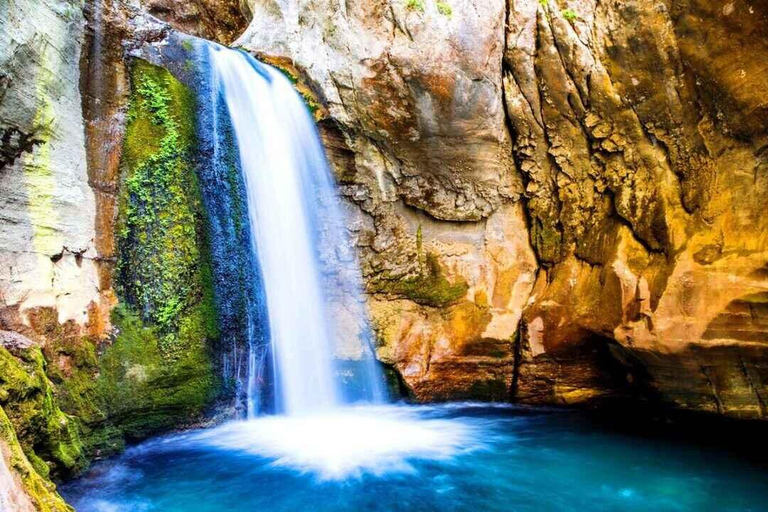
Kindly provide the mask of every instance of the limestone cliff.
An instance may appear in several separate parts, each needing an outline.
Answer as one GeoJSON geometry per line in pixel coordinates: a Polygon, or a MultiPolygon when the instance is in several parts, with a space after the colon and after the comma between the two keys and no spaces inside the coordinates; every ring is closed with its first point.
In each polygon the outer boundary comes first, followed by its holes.
{"type": "MultiPolygon", "coordinates": [[[[289,73],[315,113],[340,188],[363,273],[379,359],[398,373],[402,390],[417,400],[481,399],[539,404],[648,404],[742,418],[768,418],[768,201],[768,7],[755,0],[364,0],[249,0],[102,2],[18,0],[0,7],[0,360],[0,502],[20,509],[67,510],[49,480],[77,472],[92,457],[120,449],[124,442],[197,419],[221,391],[230,349],[237,352],[244,297],[231,292],[245,280],[243,255],[220,262],[244,236],[240,207],[215,202],[217,192],[237,195],[238,179],[209,183],[199,177],[211,142],[200,134],[200,115],[211,115],[193,100],[195,55],[190,41],[141,9],[163,18],[179,31],[227,43],[243,48],[289,73]],[[214,248],[211,235],[235,233],[214,248]]],[[[361,321],[342,306],[333,313],[348,319],[350,339],[360,335],[361,321]]],[[[340,356],[353,359],[361,350],[353,343],[340,348],[340,356]]],[[[322,257],[332,263],[355,260],[330,251],[322,257]]],[[[227,176],[236,176],[237,165],[226,161],[227,176]]]]}
{"type": "Polygon", "coordinates": [[[757,2],[663,1],[448,0],[286,3],[253,0],[251,26],[236,43],[266,57],[287,57],[317,92],[330,114],[321,124],[344,196],[349,202],[383,360],[396,366],[418,400],[477,397],[537,403],[594,403],[597,399],[640,397],[682,408],[750,418],[766,417],[766,314],[768,247],[765,212],[768,128],[765,58],[767,9],[757,2]]]}
{"type": "Polygon", "coordinates": [[[168,0],[141,0],[141,4],[148,13],[171,24],[176,29],[187,34],[222,43],[229,44],[239,36],[247,26],[250,13],[247,4],[244,0],[194,0],[190,1],[168,0]]]}

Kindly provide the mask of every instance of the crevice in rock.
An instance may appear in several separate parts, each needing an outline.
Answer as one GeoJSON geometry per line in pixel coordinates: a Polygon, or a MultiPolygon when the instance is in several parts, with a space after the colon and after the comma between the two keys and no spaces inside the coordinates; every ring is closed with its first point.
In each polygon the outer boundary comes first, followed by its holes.
{"type": "Polygon", "coordinates": [[[755,394],[758,402],[761,417],[766,417],[766,404],[758,386],[756,386],[751,375],[751,373],[743,357],[739,356],[739,359],[742,371],[748,384],[755,394]]]}
{"type": "Polygon", "coordinates": [[[716,406],[717,413],[722,415],[724,409],[723,404],[718,394],[716,387],[707,367],[704,365],[700,365],[700,370],[704,376],[711,393],[711,397],[714,402],[716,406]]]}
{"type": "MultiPolygon", "coordinates": [[[[551,16],[547,16],[547,21],[552,37],[553,45],[557,52],[563,70],[570,81],[578,96],[584,109],[588,109],[589,105],[589,98],[585,98],[582,91],[577,82],[570,68],[566,63],[567,61],[563,54],[562,42],[558,39],[558,33],[553,26],[551,16]]],[[[579,117],[574,110],[574,117],[578,119],[579,117]]]]}
{"type": "Polygon", "coordinates": [[[429,211],[417,205],[407,202],[407,200],[401,196],[400,201],[404,208],[411,209],[418,214],[426,216],[432,221],[439,223],[458,226],[461,225],[469,225],[474,224],[481,225],[485,225],[488,217],[482,217],[478,219],[449,219],[437,217],[429,211]]]}
{"type": "MultiPolygon", "coordinates": [[[[533,220],[532,215],[528,207],[528,199],[524,192],[521,197],[523,215],[530,245],[533,249],[533,253],[538,269],[544,265],[540,258],[535,242],[532,238],[532,230],[533,220]]],[[[511,140],[515,141],[518,135],[512,123],[508,108],[506,88],[502,85],[502,103],[504,110],[504,124],[511,140]]],[[[517,152],[513,149],[511,153],[513,161],[515,165],[515,171],[520,176],[524,190],[531,179],[526,173],[521,171],[521,167],[522,163],[517,152]]],[[[502,71],[502,84],[504,75],[511,77],[512,80],[516,80],[511,70],[506,70],[503,60],[502,71]]]]}
{"type": "Polygon", "coordinates": [[[36,132],[27,133],[15,127],[11,126],[3,129],[0,138],[0,172],[13,165],[23,154],[32,152],[35,147],[45,142],[36,136],[36,132]]]}
{"type": "Polygon", "coordinates": [[[612,189],[606,189],[604,195],[610,198],[612,207],[611,208],[612,213],[611,218],[615,220],[626,227],[632,236],[632,238],[648,252],[648,254],[662,254],[667,256],[668,258],[673,256],[668,253],[664,248],[659,249],[655,249],[642,238],[638,235],[630,221],[621,215],[615,205],[615,194],[612,189]]]}

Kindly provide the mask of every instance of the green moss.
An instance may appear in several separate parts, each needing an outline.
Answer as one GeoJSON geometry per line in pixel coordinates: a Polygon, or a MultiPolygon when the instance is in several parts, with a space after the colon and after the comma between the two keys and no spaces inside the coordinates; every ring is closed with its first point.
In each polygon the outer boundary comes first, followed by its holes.
{"type": "Polygon", "coordinates": [[[120,203],[118,280],[124,295],[138,310],[145,321],[157,327],[161,351],[170,358],[179,357],[186,347],[180,336],[183,325],[189,331],[191,325],[200,326],[202,337],[216,337],[212,293],[205,276],[211,273],[206,260],[204,218],[199,187],[191,162],[190,152],[194,141],[194,102],[190,91],[164,69],[139,60],[132,68],[133,93],[131,97],[125,143],[126,177],[120,203]],[[206,318],[193,319],[188,315],[201,315],[206,318]]]}
{"type": "Polygon", "coordinates": [[[177,424],[183,419],[198,416],[215,397],[218,389],[218,382],[212,370],[206,337],[199,335],[210,327],[200,324],[205,319],[205,314],[191,314],[184,317],[179,335],[187,349],[170,365],[161,348],[161,338],[156,327],[146,327],[138,316],[127,308],[120,306],[113,313],[113,323],[119,330],[120,334],[115,342],[106,349],[101,359],[99,377],[97,381],[96,392],[110,423],[118,427],[128,439],[137,439],[177,424]]]}
{"type": "Polygon", "coordinates": [[[62,412],[55,398],[53,386],[45,372],[45,361],[39,347],[30,347],[19,352],[17,357],[4,348],[0,347],[0,404],[17,430],[20,443],[28,459],[40,476],[47,478],[51,472],[56,476],[66,476],[75,473],[84,467],[86,463],[77,429],[71,418],[62,412]]]}
{"type": "Polygon", "coordinates": [[[416,234],[416,243],[417,255],[420,275],[424,273],[426,266],[426,262],[424,257],[423,246],[423,235],[422,226],[423,225],[419,224],[416,234]]]}
{"type": "Polygon", "coordinates": [[[374,287],[376,291],[402,296],[420,304],[435,307],[443,307],[453,304],[465,296],[468,289],[467,283],[463,280],[456,283],[449,282],[442,272],[437,256],[430,254],[426,254],[426,268],[418,276],[401,279],[383,279],[378,281],[374,287]]]}
{"type": "Polygon", "coordinates": [[[436,4],[437,9],[439,13],[447,17],[451,17],[452,15],[452,8],[449,3],[448,3],[444,1],[437,1],[436,4]]]}
{"type": "Polygon", "coordinates": [[[176,423],[182,418],[197,414],[213,399],[217,391],[209,347],[218,336],[218,320],[213,294],[213,279],[201,195],[191,156],[195,141],[194,99],[190,91],[166,70],[138,60],[132,68],[132,91],[125,142],[125,180],[120,205],[118,284],[130,307],[116,309],[113,321],[120,331],[117,341],[106,349],[100,364],[99,392],[103,394],[106,414],[127,437],[138,437],[176,423]]]}
{"type": "Polygon", "coordinates": [[[123,181],[119,198],[117,287],[124,304],[113,310],[113,339],[96,341],[58,322],[54,308],[37,308],[33,329],[47,340],[42,354],[39,348],[14,349],[13,354],[0,346],[0,439],[11,447],[14,468],[40,511],[70,511],[56,493],[48,478],[74,475],[87,465],[87,455],[107,455],[123,448],[126,440],[135,440],[197,418],[216,397],[221,385],[215,373],[210,348],[218,336],[218,317],[213,297],[213,278],[206,234],[206,221],[191,155],[195,142],[193,96],[165,70],[138,60],[131,70],[132,87],[122,162],[123,181]]]}
{"type": "Polygon", "coordinates": [[[318,113],[320,109],[320,105],[314,98],[307,94],[302,93],[301,95],[304,100],[307,107],[309,111],[313,118],[317,118],[318,113]]]}
{"type": "Polygon", "coordinates": [[[213,370],[207,336],[200,333],[209,332],[212,327],[201,323],[207,321],[208,314],[198,311],[184,316],[180,327],[179,338],[185,349],[179,357],[171,360],[161,351],[158,328],[145,326],[140,317],[125,306],[118,306],[113,312],[112,319],[117,335],[113,342],[104,348],[101,356],[97,357],[94,345],[86,339],[80,340],[80,345],[70,342],[56,350],[58,354],[67,354],[74,363],[65,374],[59,370],[51,369],[52,379],[58,383],[58,397],[62,408],[77,419],[84,452],[90,455],[108,455],[122,450],[126,440],[134,440],[183,423],[199,416],[218,394],[219,382],[213,370]]]}
{"type": "Polygon", "coordinates": [[[272,66],[274,67],[290,80],[290,82],[295,85],[299,83],[298,77],[288,69],[282,66],[273,63],[272,66]]]}
{"type": "Polygon", "coordinates": [[[128,407],[107,406],[105,412],[129,438],[169,426],[173,419],[198,413],[211,401],[216,391],[209,347],[219,335],[213,292],[213,280],[200,189],[194,169],[191,155],[195,142],[194,98],[190,91],[166,70],[143,61],[136,61],[131,70],[132,90],[125,141],[125,179],[120,204],[118,280],[120,290],[132,308],[117,309],[114,321],[122,333],[102,356],[100,389],[107,397],[118,396],[135,404],[128,407]]]}
{"type": "Polygon", "coordinates": [[[10,467],[18,476],[27,495],[39,512],[74,512],[72,508],[68,506],[56,492],[55,485],[46,478],[41,476],[25,454],[18,439],[14,426],[2,407],[0,407],[0,444],[5,444],[7,448],[4,452],[8,459],[10,467]]]}
{"type": "Polygon", "coordinates": [[[539,257],[544,262],[556,262],[560,260],[560,250],[563,242],[561,233],[557,226],[556,221],[550,223],[548,219],[542,219],[534,218],[531,227],[531,239],[539,257]]]}
{"type": "MultiPolygon", "coordinates": [[[[218,317],[213,296],[213,278],[205,229],[206,221],[191,154],[195,143],[193,98],[189,90],[162,68],[137,60],[131,70],[132,87],[123,155],[123,182],[119,199],[117,287],[124,304],[113,311],[114,339],[99,346],[86,337],[70,336],[53,326],[47,333],[46,355],[50,361],[68,361],[62,369],[52,363],[47,372],[56,384],[62,409],[77,418],[85,453],[103,455],[122,449],[126,440],[136,439],[196,418],[217,395],[220,386],[214,371],[210,347],[218,337],[218,317]]],[[[62,452],[56,456],[63,458],[69,454],[62,452]]]]}
{"type": "Polygon", "coordinates": [[[574,10],[569,8],[562,11],[561,13],[564,19],[565,19],[570,22],[571,22],[575,21],[578,17],[578,16],[574,10]]]}
{"type": "Polygon", "coordinates": [[[69,361],[65,371],[57,365],[49,363],[46,370],[49,377],[56,385],[56,397],[62,410],[69,414],[77,423],[83,448],[83,452],[87,455],[99,454],[104,455],[119,451],[124,447],[124,443],[121,430],[108,423],[104,397],[99,391],[99,378],[102,373],[96,345],[89,337],[67,337],[65,333],[49,332],[44,354],[47,360],[53,362],[60,360],[69,361]]]}
{"type": "Polygon", "coordinates": [[[422,0],[406,0],[406,8],[413,11],[424,12],[425,10],[424,1],[422,0]]]}
{"type": "Polygon", "coordinates": [[[416,232],[416,245],[418,264],[418,275],[410,277],[392,277],[386,276],[378,280],[373,287],[373,291],[403,296],[419,304],[437,307],[444,307],[452,304],[464,297],[468,289],[467,283],[463,280],[456,283],[449,282],[443,273],[437,256],[430,253],[424,254],[423,230],[420,223],[416,232]]]}

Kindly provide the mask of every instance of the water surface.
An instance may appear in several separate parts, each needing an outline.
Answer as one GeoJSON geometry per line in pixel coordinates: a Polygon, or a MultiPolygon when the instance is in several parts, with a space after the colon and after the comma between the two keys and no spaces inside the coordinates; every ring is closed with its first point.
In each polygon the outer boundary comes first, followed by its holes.
{"type": "Polygon", "coordinates": [[[768,467],[716,447],[670,439],[626,435],[602,427],[576,412],[466,405],[353,407],[317,416],[293,417],[267,417],[156,439],[130,449],[121,456],[95,465],[84,478],[61,487],[62,494],[81,512],[104,511],[210,512],[215,511],[390,511],[729,511],[766,510],[768,506],[768,467]]]}

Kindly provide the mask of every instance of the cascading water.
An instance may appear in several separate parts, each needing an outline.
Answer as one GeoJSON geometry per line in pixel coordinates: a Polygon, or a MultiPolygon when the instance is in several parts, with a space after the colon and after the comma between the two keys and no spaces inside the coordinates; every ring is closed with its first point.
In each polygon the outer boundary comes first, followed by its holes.
{"type": "MultiPolygon", "coordinates": [[[[274,368],[277,405],[279,411],[291,415],[327,410],[346,403],[345,396],[338,384],[334,359],[335,344],[341,333],[328,311],[328,299],[324,291],[323,270],[320,259],[320,244],[332,244],[341,251],[350,246],[335,196],[334,185],[313,120],[302,100],[286,77],[274,68],[260,63],[246,54],[211,44],[208,51],[214,78],[214,88],[225,101],[236,138],[246,190],[252,245],[262,272],[274,368]]],[[[367,401],[379,401],[380,385],[370,348],[365,348],[363,369],[357,377],[366,381],[361,387],[367,390],[367,401]]],[[[256,415],[256,397],[261,360],[264,352],[252,345],[249,361],[248,396],[248,416],[256,415]]],[[[353,278],[345,290],[355,304],[362,304],[359,287],[353,278]]],[[[363,309],[358,307],[358,314],[364,317],[363,309]]]]}

